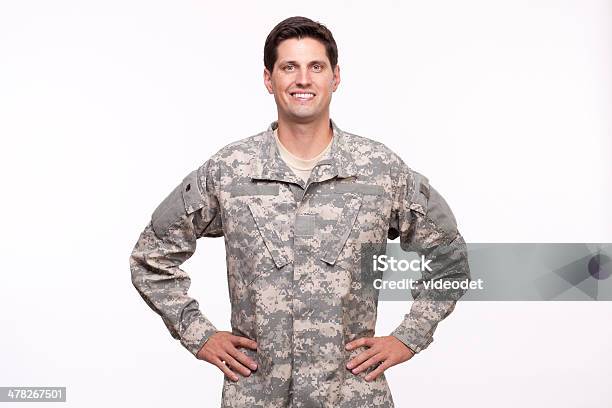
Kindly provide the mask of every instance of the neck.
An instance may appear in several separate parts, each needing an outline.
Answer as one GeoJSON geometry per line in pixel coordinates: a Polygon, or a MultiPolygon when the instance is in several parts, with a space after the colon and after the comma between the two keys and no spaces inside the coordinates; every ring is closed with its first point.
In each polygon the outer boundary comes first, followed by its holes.
{"type": "Polygon", "coordinates": [[[279,116],[278,121],[278,138],[285,148],[293,155],[301,159],[306,160],[316,157],[320,153],[328,146],[333,136],[333,131],[331,128],[329,114],[322,117],[311,122],[299,123],[287,120],[279,116]]]}

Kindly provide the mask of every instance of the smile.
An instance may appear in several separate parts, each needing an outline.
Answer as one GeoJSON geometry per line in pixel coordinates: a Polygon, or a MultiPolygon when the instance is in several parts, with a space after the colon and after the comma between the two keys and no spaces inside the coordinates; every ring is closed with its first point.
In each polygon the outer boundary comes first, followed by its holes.
{"type": "Polygon", "coordinates": [[[291,96],[299,100],[309,100],[313,98],[314,98],[315,95],[312,93],[291,93],[291,96]]]}

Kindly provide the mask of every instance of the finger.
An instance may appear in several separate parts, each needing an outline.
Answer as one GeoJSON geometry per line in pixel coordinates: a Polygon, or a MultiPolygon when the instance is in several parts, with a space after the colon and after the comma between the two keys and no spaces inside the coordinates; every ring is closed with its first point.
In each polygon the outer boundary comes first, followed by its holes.
{"type": "Polygon", "coordinates": [[[246,377],[250,375],[251,371],[246,367],[240,363],[233,357],[229,354],[225,353],[222,357],[222,358],[231,369],[238,372],[242,375],[246,377]]]}
{"type": "Polygon", "coordinates": [[[379,363],[384,360],[386,356],[382,353],[378,353],[368,359],[352,370],[353,374],[357,374],[365,370],[371,366],[379,363]]]}
{"type": "Polygon", "coordinates": [[[346,344],[346,348],[347,350],[351,350],[358,347],[365,346],[370,346],[374,343],[373,338],[369,337],[363,337],[365,338],[360,338],[350,342],[346,344]]]}
{"type": "Polygon", "coordinates": [[[244,347],[255,350],[257,349],[257,343],[253,340],[245,337],[237,336],[233,336],[232,340],[234,340],[232,342],[235,346],[244,347]]]}
{"type": "Polygon", "coordinates": [[[368,349],[360,353],[351,360],[348,362],[347,367],[348,369],[352,369],[365,361],[371,357],[376,354],[376,351],[372,349],[368,349]]]}
{"type": "Polygon", "coordinates": [[[393,365],[387,362],[390,360],[385,360],[374,370],[365,377],[365,381],[370,381],[374,380],[388,368],[393,365]]]}
{"type": "Polygon", "coordinates": [[[242,364],[248,367],[253,370],[257,370],[257,363],[250,358],[245,354],[239,350],[234,348],[234,349],[228,352],[229,354],[242,364]]]}
{"type": "Polygon", "coordinates": [[[234,381],[238,381],[238,377],[221,359],[217,359],[212,363],[215,365],[229,378],[234,381]]]}

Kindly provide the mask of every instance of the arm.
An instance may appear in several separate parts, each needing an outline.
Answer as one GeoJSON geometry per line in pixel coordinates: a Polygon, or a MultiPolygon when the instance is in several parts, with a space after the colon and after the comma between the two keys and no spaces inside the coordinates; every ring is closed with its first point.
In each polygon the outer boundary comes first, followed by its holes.
{"type": "Polygon", "coordinates": [[[207,340],[217,331],[213,324],[200,312],[198,302],[187,294],[191,281],[187,273],[179,267],[195,252],[197,238],[204,236],[215,237],[222,236],[223,232],[218,201],[215,194],[213,173],[208,161],[188,175],[155,210],[149,223],[141,234],[130,257],[130,266],[133,285],[148,305],[160,316],[173,337],[195,356],[207,340]]]}
{"type": "Polygon", "coordinates": [[[399,181],[395,191],[388,235],[391,240],[400,237],[400,245],[403,250],[410,252],[414,251],[430,260],[431,271],[425,271],[416,289],[412,291],[414,301],[410,311],[399,326],[388,336],[357,339],[347,344],[348,350],[364,346],[369,347],[350,361],[347,366],[354,374],[358,374],[371,366],[379,364],[374,370],[365,376],[366,381],[374,380],[387,369],[392,366],[406,361],[425,348],[433,341],[433,334],[439,322],[452,312],[458,299],[464,294],[463,290],[426,290],[423,285],[423,280],[461,280],[470,279],[466,245],[457,228],[455,219],[448,205],[438,192],[430,185],[425,177],[407,167],[400,159],[399,164],[394,168],[393,179],[399,181]]]}
{"type": "Polygon", "coordinates": [[[445,290],[425,289],[422,281],[443,279],[450,281],[457,280],[462,281],[470,278],[466,244],[458,230],[454,215],[444,199],[428,182],[427,178],[412,170],[400,161],[398,174],[399,184],[392,212],[391,222],[388,235],[391,240],[400,237],[400,246],[404,251],[415,252],[431,261],[430,265],[431,271],[424,271],[417,288],[412,291],[414,301],[409,313],[391,334],[416,353],[426,348],[433,340],[433,334],[438,324],[453,311],[458,299],[464,294],[464,290],[445,290]]]}

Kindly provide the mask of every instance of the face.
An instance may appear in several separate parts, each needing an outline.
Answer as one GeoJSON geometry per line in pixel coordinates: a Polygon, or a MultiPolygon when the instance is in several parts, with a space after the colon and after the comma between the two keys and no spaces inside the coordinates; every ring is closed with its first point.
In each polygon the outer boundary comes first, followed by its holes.
{"type": "Polygon", "coordinates": [[[316,39],[308,38],[293,38],[282,41],[277,48],[277,59],[274,65],[272,73],[264,68],[264,82],[268,92],[274,95],[277,106],[279,117],[297,123],[308,123],[329,115],[329,110],[332,94],[337,88],[340,82],[340,74],[338,64],[333,71],[324,45],[316,39]]]}

